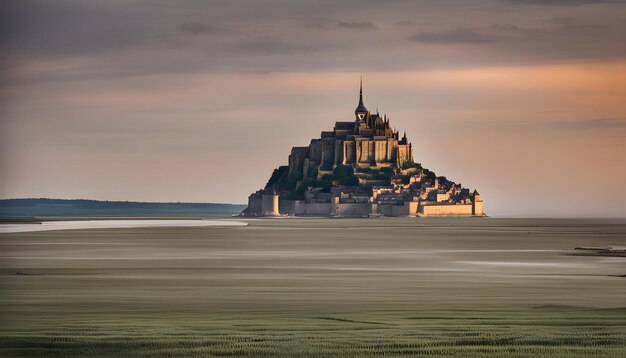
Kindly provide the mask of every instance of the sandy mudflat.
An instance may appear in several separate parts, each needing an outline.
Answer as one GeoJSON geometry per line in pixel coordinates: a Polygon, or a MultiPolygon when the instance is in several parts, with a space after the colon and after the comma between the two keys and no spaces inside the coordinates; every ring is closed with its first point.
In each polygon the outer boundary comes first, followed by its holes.
{"type": "Polygon", "coordinates": [[[546,220],[381,218],[377,219],[299,219],[249,220],[246,227],[153,227],[47,231],[0,234],[0,313],[4,322],[1,329],[4,355],[20,355],[21,349],[40,355],[80,355],[89,352],[124,356],[173,348],[172,355],[186,356],[197,349],[207,354],[298,356],[316,352],[360,356],[385,352],[397,355],[426,354],[449,355],[471,353],[480,345],[488,355],[510,356],[512,346],[521,355],[623,355],[626,344],[626,278],[626,258],[571,255],[577,246],[626,246],[626,220],[546,220]],[[67,345],[56,346],[56,336],[66,337],[67,345]],[[157,342],[157,336],[169,342],[162,347],[157,342]]]}
{"type": "Polygon", "coordinates": [[[157,227],[195,227],[218,226],[244,226],[248,224],[246,222],[234,220],[179,220],[175,219],[167,220],[146,219],[138,220],[130,220],[111,219],[107,220],[70,220],[44,221],[40,223],[10,224],[0,224],[0,233],[12,233],[41,231],[64,230],[89,229],[142,228],[157,227]]]}

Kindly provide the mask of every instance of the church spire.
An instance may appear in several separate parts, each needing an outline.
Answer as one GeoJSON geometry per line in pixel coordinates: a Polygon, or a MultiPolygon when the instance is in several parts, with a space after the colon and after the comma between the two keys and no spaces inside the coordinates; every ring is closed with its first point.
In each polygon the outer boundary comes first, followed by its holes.
{"type": "Polygon", "coordinates": [[[356,115],[358,120],[361,120],[366,119],[365,118],[368,113],[368,109],[364,106],[363,101],[363,93],[362,78],[361,76],[360,82],[359,99],[359,103],[355,111],[355,115],[356,115]]]}
{"type": "Polygon", "coordinates": [[[362,76],[360,76],[360,83],[359,100],[359,104],[361,105],[363,104],[362,95],[362,76]]]}
{"type": "Polygon", "coordinates": [[[360,82],[359,99],[359,104],[357,108],[357,109],[361,108],[365,109],[365,107],[363,103],[363,90],[362,79],[362,75],[360,78],[360,82]]]}

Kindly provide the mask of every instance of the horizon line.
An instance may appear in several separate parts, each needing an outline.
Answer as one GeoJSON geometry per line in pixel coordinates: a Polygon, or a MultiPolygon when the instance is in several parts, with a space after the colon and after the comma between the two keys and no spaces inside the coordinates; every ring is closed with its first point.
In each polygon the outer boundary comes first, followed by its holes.
{"type": "Polygon", "coordinates": [[[243,203],[234,203],[212,202],[205,202],[183,201],[153,201],[131,200],[120,200],[98,199],[76,198],[61,198],[39,197],[19,197],[17,198],[0,198],[0,201],[15,200],[53,200],[76,201],[85,201],[108,202],[131,203],[165,204],[205,204],[228,205],[248,205],[243,203]]]}

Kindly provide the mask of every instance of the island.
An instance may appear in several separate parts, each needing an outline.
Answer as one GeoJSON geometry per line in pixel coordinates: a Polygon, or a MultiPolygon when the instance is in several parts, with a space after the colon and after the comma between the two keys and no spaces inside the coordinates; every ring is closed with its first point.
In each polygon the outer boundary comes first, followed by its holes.
{"type": "Polygon", "coordinates": [[[412,144],[405,133],[400,138],[399,131],[392,127],[389,117],[378,112],[372,114],[365,106],[363,100],[363,86],[361,81],[359,92],[359,102],[354,112],[355,120],[336,122],[332,131],[323,131],[319,138],[313,138],[308,146],[293,147],[287,165],[275,169],[264,188],[250,195],[247,208],[241,212],[241,216],[282,216],[286,215],[305,216],[357,217],[396,216],[425,217],[484,217],[482,198],[480,194],[431,171],[414,161],[412,144]]]}

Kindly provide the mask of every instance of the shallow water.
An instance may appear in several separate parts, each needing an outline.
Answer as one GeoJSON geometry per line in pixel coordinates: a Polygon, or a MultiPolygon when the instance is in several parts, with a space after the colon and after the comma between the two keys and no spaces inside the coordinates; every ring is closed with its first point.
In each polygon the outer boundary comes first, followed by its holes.
{"type": "Polygon", "coordinates": [[[217,226],[247,226],[246,222],[231,220],[78,220],[72,221],[68,220],[66,221],[45,221],[41,223],[19,224],[6,224],[0,225],[0,233],[11,233],[62,230],[91,229],[135,228],[160,227],[194,227],[217,226]]]}
{"type": "Polygon", "coordinates": [[[281,311],[286,307],[298,312],[363,309],[479,309],[486,301],[511,308],[551,304],[564,304],[597,308],[626,306],[626,280],[615,275],[626,274],[626,259],[575,255],[575,246],[623,246],[626,242],[626,221],[552,220],[453,219],[431,220],[404,218],[360,219],[322,219],[256,220],[223,218],[216,220],[120,220],[58,221],[35,224],[14,225],[13,229],[54,231],[4,233],[0,235],[0,269],[7,274],[0,282],[8,293],[20,298],[20,305],[35,297],[54,297],[63,302],[80,297],[82,303],[94,309],[101,305],[103,296],[113,294],[117,299],[104,305],[132,304],[135,309],[151,309],[166,312],[173,306],[180,310],[209,313],[214,312],[281,311]],[[15,276],[15,272],[24,272],[29,276],[15,276]],[[143,299],[158,297],[159,303],[143,299]]]}

